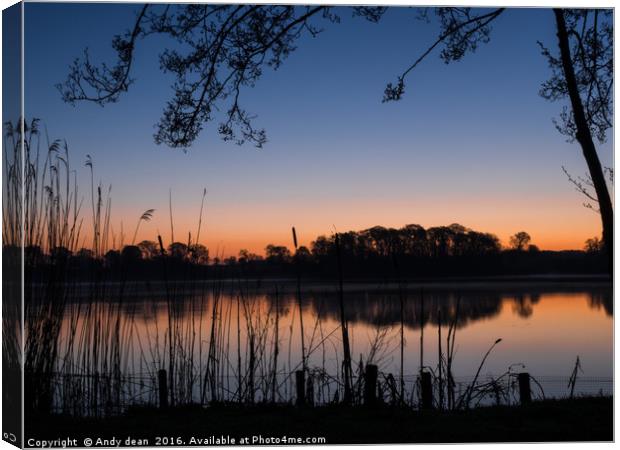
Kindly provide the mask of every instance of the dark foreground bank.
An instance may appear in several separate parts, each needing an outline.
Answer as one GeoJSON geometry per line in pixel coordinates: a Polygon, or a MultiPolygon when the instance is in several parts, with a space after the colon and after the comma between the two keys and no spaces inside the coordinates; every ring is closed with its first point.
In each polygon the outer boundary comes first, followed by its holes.
{"type": "MultiPolygon", "coordinates": [[[[486,407],[464,412],[442,413],[436,411],[424,412],[390,408],[369,409],[361,407],[330,406],[315,408],[297,408],[290,406],[256,406],[252,407],[220,406],[205,409],[195,408],[170,409],[166,411],[151,409],[134,409],[123,416],[103,419],[76,419],[60,416],[38,417],[26,422],[26,446],[42,446],[44,442],[56,439],[71,439],[68,445],[84,446],[85,442],[91,446],[166,445],[272,444],[426,443],[545,441],[613,441],[613,401],[610,396],[569,400],[548,400],[521,407],[486,407]]],[[[55,446],[63,446],[62,442],[57,442],[55,446]]]]}

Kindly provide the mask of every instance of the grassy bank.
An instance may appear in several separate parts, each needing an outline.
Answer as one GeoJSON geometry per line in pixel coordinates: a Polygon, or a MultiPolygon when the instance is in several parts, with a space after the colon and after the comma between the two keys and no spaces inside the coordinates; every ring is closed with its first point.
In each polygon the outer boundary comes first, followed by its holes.
{"type": "Polygon", "coordinates": [[[129,436],[136,439],[148,439],[149,445],[154,445],[156,437],[180,438],[186,446],[192,443],[189,439],[229,436],[238,444],[242,438],[256,436],[281,438],[285,436],[293,438],[324,437],[327,444],[366,443],[425,443],[540,441],[609,441],[613,439],[613,400],[610,396],[569,400],[548,400],[521,407],[489,407],[452,413],[426,412],[389,408],[369,409],[361,407],[328,406],[317,408],[298,408],[290,406],[221,406],[204,409],[187,407],[165,411],[154,409],[135,409],[120,417],[101,419],[75,419],[59,416],[42,417],[27,421],[26,439],[76,438],[80,444],[84,438],[125,439],[129,436]]]}

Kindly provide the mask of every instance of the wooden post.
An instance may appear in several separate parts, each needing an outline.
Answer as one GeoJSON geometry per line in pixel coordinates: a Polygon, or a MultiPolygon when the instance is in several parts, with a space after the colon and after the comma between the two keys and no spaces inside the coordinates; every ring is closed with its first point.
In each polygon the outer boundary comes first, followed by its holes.
{"type": "Polygon", "coordinates": [[[167,374],[165,369],[158,370],[158,376],[159,398],[159,406],[163,409],[168,407],[168,395],[167,378],[167,374]]]}
{"type": "Polygon", "coordinates": [[[432,403],[433,399],[432,390],[432,384],[431,373],[422,371],[420,374],[421,400],[421,409],[432,409],[432,403]]]}
{"type": "Polygon", "coordinates": [[[306,381],[306,400],[308,405],[313,406],[314,406],[314,383],[313,378],[311,374],[309,374],[309,376],[306,381]]]}
{"type": "Polygon", "coordinates": [[[371,406],[375,405],[377,401],[377,388],[378,368],[376,365],[368,364],[365,371],[364,378],[364,404],[371,406]]]}
{"type": "Polygon", "coordinates": [[[296,402],[297,406],[303,406],[305,403],[305,374],[303,370],[297,370],[296,373],[296,389],[297,397],[296,402]]]}
{"type": "Polygon", "coordinates": [[[519,388],[520,398],[520,402],[522,405],[526,404],[531,403],[531,394],[530,377],[529,373],[519,373],[518,376],[519,388]]]}

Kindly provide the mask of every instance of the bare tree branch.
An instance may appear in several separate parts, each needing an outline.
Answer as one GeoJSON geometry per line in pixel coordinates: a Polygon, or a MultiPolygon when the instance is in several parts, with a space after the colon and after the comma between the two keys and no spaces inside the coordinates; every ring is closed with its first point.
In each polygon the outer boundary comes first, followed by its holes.
{"type": "Polygon", "coordinates": [[[442,43],[446,45],[441,54],[442,59],[447,63],[461,59],[467,51],[475,51],[479,42],[487,43],[489,39],[490,29],[489,24],[503,13],[506,8],[499,8],[489,13],[473,16],[471,14],[471,8],[437,8],[436,13],[440,18],[442,26],[442,31],[437,40],[410,65],[398,78],[396,84],[389,83],[384,92],[383,102],[401,100],[405,90],[405,79],[416,67],[442,43]]]}
{"type": "MultiPolygon", "coordinates": [[[[249,141],[260,147],[266,142],[266,132],[251,125],[255,118],[240,105],[240,95],[243,88],[254,86],[266,67],[277,69],[286,57],[296,49],[295,43],[304,33],[315,37],[321,32],[310,20],[318,17],[333,22],[340,20],[325,6],[237,5],[179,4],[175,5],[145,5],[141,7],[133,27],[123,37],[117,36],[113,41],[117,61],[111,68],[104,63],[98,66],[91,62],[89,52],[85,50],[83,59],[75,59],[66,81],[58,87],[64,100],[71,104],[81,101],[95,102],[101,105],[117,101],[123,92],[127,91],[133,81],[130,76],[137,41],[154,34],[166,35],[180,45],[168,47],[160,55],[160,65],[163,71],[174,74],[176,79],[173,85],[174,97],[167,102],[153,138],[157,143],[185,149],[193,143],[205,125],[219,115],[221,103],[228,102],[223,119],[218,128],[223,139],[241,143],[249,141]]],[[[360,9],[359,14],[371,20],[378,20],[383,12],[379,8],[360,9]]]]}

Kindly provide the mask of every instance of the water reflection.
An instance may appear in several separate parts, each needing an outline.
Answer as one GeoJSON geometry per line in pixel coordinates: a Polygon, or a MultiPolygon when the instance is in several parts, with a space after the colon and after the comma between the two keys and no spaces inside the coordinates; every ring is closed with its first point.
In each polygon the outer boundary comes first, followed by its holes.
{"type": "MultiPolygon", "coordinates": [[[[397,373],[400,339],[401,305],[404,312],[405,372],[413,375],[418,370],[421,327],[426,335],[424,342],[425,364],[436,365],[439,318],[443,328],[454,322],[457,330],[457,360],[454,367],[462,376],[474,373],[489,344],[499,337],[503,342],[484,367],[491,373],[503,373],[511,364],[522,363],[537,375],[563,375],[570,372],[576,356],[581,356],[586,375],[612,376],[613,293],[610,286],[593,285],[565,289],[555,286],[534,288],[429,289],[406,289],[358,287],[345,292],[345,307],[355,359],[366,359],[373,354],[381,361],[381,370],[397,373]]],[[[127,289],[122,304],[110,302],[100,312],[111,317],[110,310],[120,308],[127,322],[126,327],[132,333],[127,338],[127,365],[140,370],[144,366],[165,366],[170,307],[175,325],[190,341],[197,362],[201,363],[209,359],[206,353],[214,316],[222,340],[225,335],[227,352],[241,351],[244,362],[247,357],[248,329],[259,330],[267,361],[271,360],[277,315],[281,353],[286,352],[286,370],[294,370],[301,357],[298,306],[293,289],[262,286],[243,287],[229,286],[214,291],[210,285],[192,289],[180,286],[175,289],[174,302],[170,303],[166,294],[158,286],[134,286],[127,289]]],[[[341,355],[339,302],[335,290],[321,286],[306,289],[302,295],[306,351],[324,340],[326,344],[311,355],[311,362],[337,372],[341,355]]],[[[233,355],[223,357],[236,367],[233,355]]]]}
{"type": "Polygon", "coordinates": [[[603,290],[596,292],[591,292],[590,294],[589,303],[592,308],[598,309],[603,308],[608,316],[613,316],[613,293],[609,290],[603,290]]]}
{"type": "MultiPolygon", "coordinates": [[[[262,399],[276,395],[284,402],[294,397],[294,374],[302,365],[302,341],[309,373],[337,381],[342,368],[343,350],[338,295],[330,286],[310,286],[302,292],[303,340],[300,328],[299,307],[293,290],[288,286],[176,285],[166,290],[157,285],[132,284],[123,288],[122,295],[108,284],[100,301],[94,302],[78,293],[66,307],[59,345],[59,367],[72,376],[87,369],[96,374],[112,367],[125,377],[139,377],[140,383],[153,384],[159,370],[167,369],[176,400],[201,401],[205,398],[231,399],[254,391],[262,399]],[[248,382],[256,389],[243,390],[248,382]]],[[[492,343],[501,338],[501,342],[485,362],[481,377],[503,374],[513,366],[536,376],[563,380],[570,375],[578,355],[585,377],[600,377],[610,383],[613,373],[613,311],[611,286],[593,285],[571,288],[541,287],[445,289],[441,287],[403,290],[366,286],[349,287],[344,296],[352,359],[356,367],[373,362],[384,376],[402,374],[409,393],[413,392],[419,367],[438,368],[440,338],[445,352],[449,324],[455,324],[452,337],[456,342],[452,370],[456,378],[465,380],[477,372],[482,358],[492,343]]],[[[586,392],[585,387],[578,384],[577,393],[586,392]]],[[[566,383],[559,383],[562,393],[566,383]]]]}
{"type": "MultiPolygon", "coordinates": [[[[504,305],[510,305],[514,313],[520,317],[526,319],[533,315],[536,306],[545,294],[561,295],[565,297],[587,297],[589,307],[594,310],[603,309],[607,316],[613,316],[613,294],[610,288],[590,288],[587,292],[576,290],[561,291],[509,292],[488,290],[460,292],[451,290],[435,290],[423,292],[405,292],[402,296],[404,305],[405,325],[412,329],[418,329],[424,324],[438,325],[438,312],[441,311],[441,320],[444,325],[456,321],[457,327],[461,328],[479,320],[490,319],[499,315],[504,305]]],[[[400,325],[401,303],[401,294],[395,291],[370,290],[363,292],[345,293],[347,319],[353,324],[357,323],[374,326],[400,325]]],[[[318,293],[308,292],[303,295],[303,301],[306,307],[316,314],[320,314],[334,320],[339,320],[339,309],[337,295],[333,293],[318,293]]],[[[281,312],[286,314],[294,303],[294,295],[284,297],[285,308],[281,312]]],[[[275,295],[266,293],[266,300],[275,304],[275,295]]],[[[284,299],[279,298],[280,306],[284,299]]]]}

